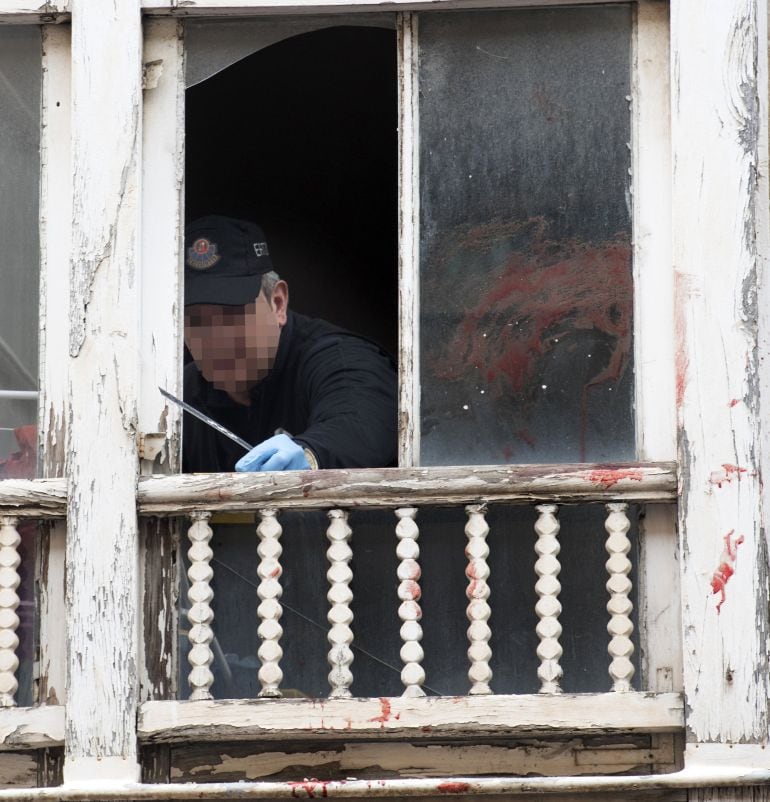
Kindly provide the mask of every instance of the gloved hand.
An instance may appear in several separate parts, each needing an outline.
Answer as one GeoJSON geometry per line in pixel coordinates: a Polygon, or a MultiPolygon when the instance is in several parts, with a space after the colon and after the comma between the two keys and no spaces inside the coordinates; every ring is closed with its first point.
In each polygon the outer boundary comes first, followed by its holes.
{"type": "Polygon", "coordinates": [[[268,439],[257,445],[236,463],[235,470],[239,472],[273,471],[290,470],[305,470],[310,468],[302,446],[285,434],[279,434],[268,439]]]}

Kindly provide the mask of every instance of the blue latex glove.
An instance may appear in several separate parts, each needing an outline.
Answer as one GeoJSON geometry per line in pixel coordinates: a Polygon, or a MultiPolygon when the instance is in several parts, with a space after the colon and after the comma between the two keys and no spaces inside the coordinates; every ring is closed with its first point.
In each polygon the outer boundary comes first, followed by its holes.
{"type": "Polygon", "coordinates": [[[293,440],[285,434],[279,434],[268,439],[257,445],[236,463],[235,470],[241,472],[296,470],[305,470],[310,468],[302,446],[293,440]]]}

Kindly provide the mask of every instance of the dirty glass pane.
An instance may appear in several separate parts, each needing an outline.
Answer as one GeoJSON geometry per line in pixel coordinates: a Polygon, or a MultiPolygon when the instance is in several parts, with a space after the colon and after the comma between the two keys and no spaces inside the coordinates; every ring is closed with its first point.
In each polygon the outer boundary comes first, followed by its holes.
{"type": "Polygon", "coordinates": [[[38,226],[40,94],[41,70],[41,41],[39,27],[0,27],[0,188],[0,282],[3,288],[0,294],[0,479],[13,477],[32,478],[36,470],[37,369],[38,327],[38,226]]]}
{"type": "Polygon", "coordinates": [[[425,465],[623,460],[635,458],[633,407],[629,82],[631,11],[626,5],[609,7],[422,14],[419,19],[421,354],[421,463],[425,465]]]}
{"type": "MultiPolygon", "coordinates": [[[[394,696],[402,694],[395,525],[393,510],[351,510],[350,515],[352,559],[353,696],[371,697],[394,696]]],[[[497,693],[530,693],[539,691],[535,603],[535,510],[528,506],[494,505],[488,510],[490,567],[493,691],[497,693]]],[[[563,689],[568,692],[602,692],[610,689],[606,603],[606,512],[602,504],[561,508],[561,602],[563,689]]],[[[322,511],[282,513],[282,647],[283,693],[289,697],[323,697],[329,694],[327,653],[328,649],[327,515],[322,511]]],[[[467,519],[463,507],[421,508],[418,515],[422,595],[425,689],[428,695],[463,695],[468,692],[467,587],[464,528],[467,519]]],[[[217,698],[255,698],[260,691],[257,627],[257,540],[254,524],[213,523],[213,570],[215,651],[213,695],[217,698]]],[[[187,622],[184,614],[180,622],[180,696],[188,697],[187,622]]],[[[634,613],[636,621],[637,509],[629,509],[634,613]]],[[[634,688],[640,688],[636,639],[634,688]]]]}

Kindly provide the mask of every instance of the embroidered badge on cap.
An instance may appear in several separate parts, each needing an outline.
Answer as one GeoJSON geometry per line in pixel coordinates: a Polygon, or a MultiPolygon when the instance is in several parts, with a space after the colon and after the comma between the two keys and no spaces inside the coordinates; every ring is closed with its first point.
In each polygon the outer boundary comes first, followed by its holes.
{"type": "Polygon", "coordinates": [[[207,270],[217,263],[221,258],[216,244],[205,238],[198,238],[187,250],[187,259],[186,264],[191,268],[197,270],[207,270]]]}
{"type": "Polygon", "coordinates": [[[254,242],[253,246],[255,253],[258,258],[269,255],[268,247],[266,242],[254,242]]]}

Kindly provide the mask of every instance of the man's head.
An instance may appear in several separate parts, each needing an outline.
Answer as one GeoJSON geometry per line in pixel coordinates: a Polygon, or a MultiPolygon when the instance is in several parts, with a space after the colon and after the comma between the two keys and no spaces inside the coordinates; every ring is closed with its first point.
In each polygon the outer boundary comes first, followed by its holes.
{"type": "Polygon", "coordinates": [[[185,342],[203,376],[216,387],[245,403],[249,388],[269,374],[275,359],[281,330],[287,319],[288,287],[275,274],[262,230],[252,223],[219,216],[209,216],[195,221],[187,227],[185,241],[185,342]]]}

